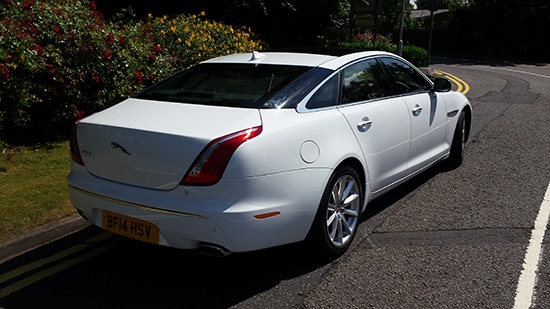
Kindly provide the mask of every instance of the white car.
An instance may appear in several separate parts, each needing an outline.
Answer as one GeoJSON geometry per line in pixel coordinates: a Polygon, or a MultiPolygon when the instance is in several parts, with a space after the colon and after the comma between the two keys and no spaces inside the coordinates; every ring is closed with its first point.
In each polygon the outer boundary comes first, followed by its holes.
{"type": "Polygon", "coordinates": [[[371,200],[443,159],[454,168],[461,164],[472,118],[472,108],[464,94],[452,91],[450,81],[438,77],[433,82],[407,61],[393,54],[382,52],[358,52],[337,57],[322,54],[255,52],[225,56],[205,61],[181,72],[112,107],[87,117],[76,124],[71,141],[72,166],[67,180],[71,202],[82,216],[105,230],[148,242],[177,248],[198,249],[205,254],[226,255],[232,252],[244,252],[307,240],[327,254],[337,256],[347,250],[357,232],[360,214],[371,200]]]}

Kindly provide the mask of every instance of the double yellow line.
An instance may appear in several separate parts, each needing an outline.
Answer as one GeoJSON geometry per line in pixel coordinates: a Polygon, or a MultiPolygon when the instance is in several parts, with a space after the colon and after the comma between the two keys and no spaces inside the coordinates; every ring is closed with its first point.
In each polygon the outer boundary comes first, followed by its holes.
{"type": "Polygon", "coordinates": [[[466,94],[470,91],[470,87],[466,82],[459,78],[446,72],[441,71],[437,70],[434,70],[435,74],[440,75],[448,79],[456,85],[457,85],[457,87],[456,91],[461,92],[464,94],[466,94]]]}
{"type": "Polygon", "coordinates": [[[57,253],[49,257],[38,260],[22,266],[0,275],[0,299],[57,273],[87,260],[104,252],[116,246],[116,243],[106,244],[80,255],[77,254],[84,251],[115,235],[108,233],[103,233],[84,242],[57,253]],[[42,267],[52,264],[45,269],[32,274],[26,275],[42,267]],[[6,287],[1,287],[5,282],[17,280],[6,287]],[[64,260],[66,257],[77,255],[67,260],[64,260]]]}

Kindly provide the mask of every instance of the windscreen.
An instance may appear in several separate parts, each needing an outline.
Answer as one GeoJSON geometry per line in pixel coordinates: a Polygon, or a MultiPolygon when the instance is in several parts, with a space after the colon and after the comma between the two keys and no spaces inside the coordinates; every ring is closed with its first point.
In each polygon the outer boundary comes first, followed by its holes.
{"type": "Polygon", "coordinates": [[[142,99],[208,105],[253,108],[263,108],[266,101],[310,69],[310,67],[300,66],[256,64],[240,64],[206,63],[197,65],[181,72],[164,81],[157,84],[136,95],[136,97],[142,99]]]}

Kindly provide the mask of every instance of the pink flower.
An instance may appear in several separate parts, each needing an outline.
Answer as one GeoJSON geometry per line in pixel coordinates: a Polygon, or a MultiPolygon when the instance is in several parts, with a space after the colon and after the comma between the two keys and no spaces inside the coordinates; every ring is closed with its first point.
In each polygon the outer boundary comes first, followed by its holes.
{"type": "Polygon", "coordinates": [[[110,49],[109,49],[101,55],[101,59],[104,60],[110,60],[113,56],[113,51],[110,49]]]}
{"type": "Polygon", "coordinates": [[[115,40],[115,38],[113,34],[109,32],[107,35],[107,39],[106,37],[107,42],[109,45],[113,45],[115,42],[114,38],[115,40]]]}
{"type": "Polygon", "coordinates": [[[0,64],[0,73],[2,74],[3,78],[3,79],[7,81],[10,77],[10,73],[9,68],[4,65],[5,64],[0,64]]]}
{"type": "Polygon", "coordinates": [[[61,37],[62,36],[60,27],[58,25],[54,25],[53,28],[54,31],[58,37],[61,37]]]}
{"type": "Polygon", "coordinates": [[[158,45],[157,45],[153,47],[152,50],[156,55],[159,55],[162,51],[162,47],[161,47],[158,45]]]}
{"type": "Polygon", "coordinates": [[[56,68],[51,64],[46,64],[45,67],[49,72],[49,73],[53,75],[54,74],[56,73],[56,68]]]}
{"type": "Polygon", "coordinates": [[[137,70],[135,73],[135,77],[139,83],[141,83],[143,79],[143,75],[140,70],[137,70]]]}
{"type": "Polygon", "coordinates": [[[29,49],[36,50],[38,55],[42,55],[43,51],[43,47],[40,45],[36,44],[32,44],[29,49]]]}

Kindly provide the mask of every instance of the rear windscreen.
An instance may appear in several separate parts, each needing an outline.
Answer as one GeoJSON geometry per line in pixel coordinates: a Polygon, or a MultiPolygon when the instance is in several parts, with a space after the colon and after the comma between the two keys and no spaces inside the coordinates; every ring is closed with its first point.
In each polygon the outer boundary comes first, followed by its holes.
{"type": "Polygon", "coordinates": [[[135,96],[136,98],[153,100],[188,103],[207,105],[254,108],[264,107],[266,101],[310,69],[310,67],[300,66],[253,64],[236,64],[207,63],[197,65],[181,72],[149,88],[135,96]]]}

